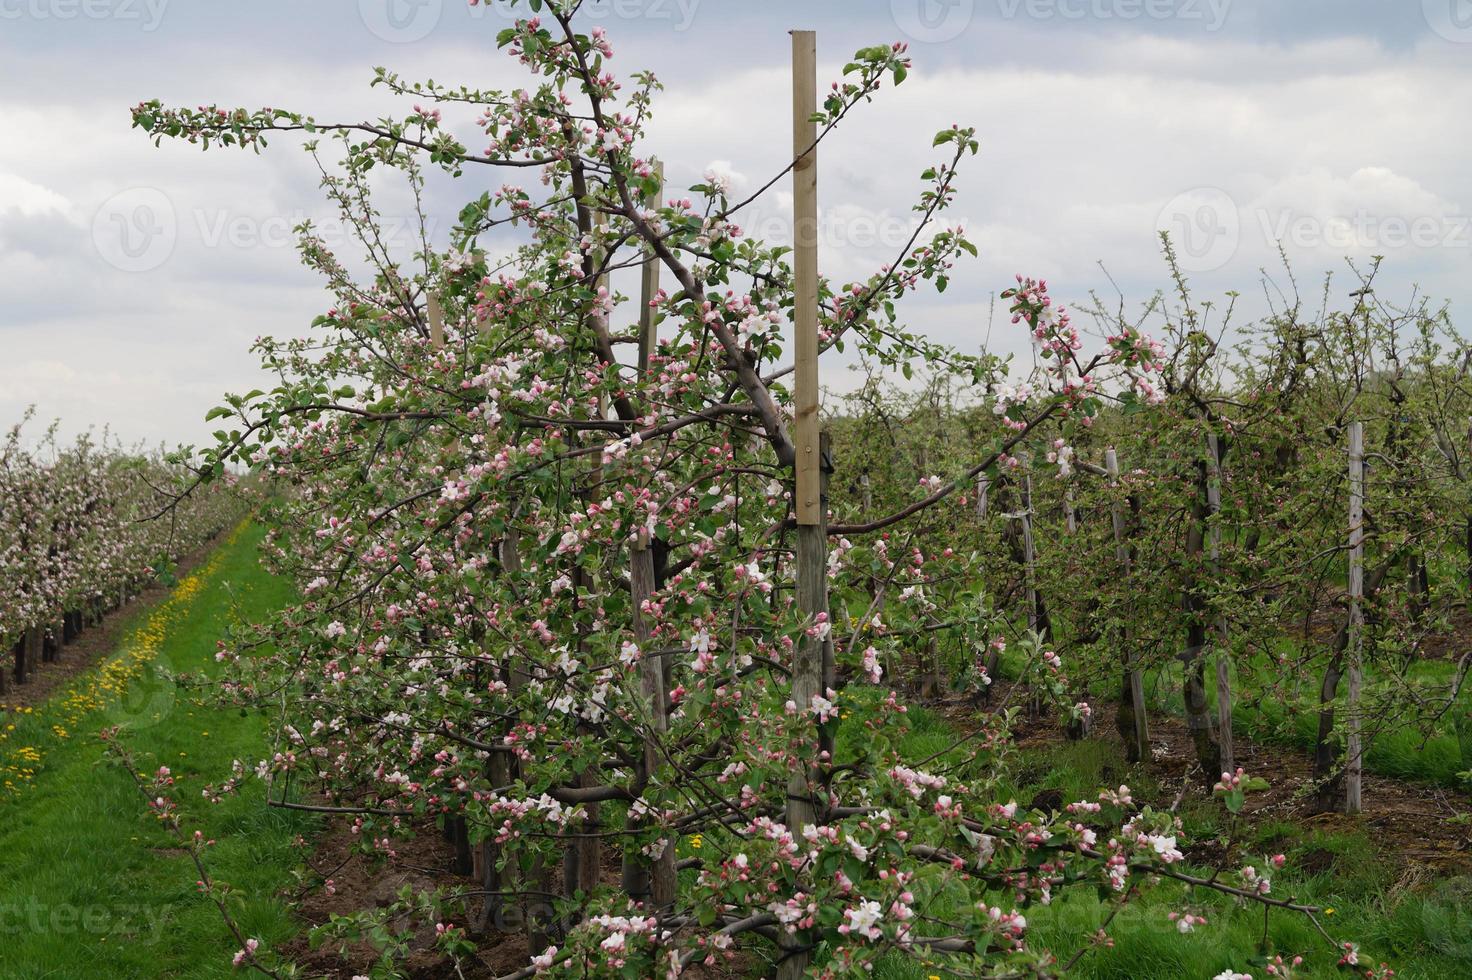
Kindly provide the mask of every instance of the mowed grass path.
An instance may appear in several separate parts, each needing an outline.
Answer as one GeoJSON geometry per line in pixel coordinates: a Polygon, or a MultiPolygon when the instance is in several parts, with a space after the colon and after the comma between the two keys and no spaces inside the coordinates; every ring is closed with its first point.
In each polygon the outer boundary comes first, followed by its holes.
{"type": "Polygon", "coordinates": [[[174,685],[173,675],[213,675],[215,647],[233,621],[257,619],[292,600],[290,584],[267,575],[255,561],[262,529],[247,524],[226,536],[210,558],[180,583],[165,603],[135,615],[118,650],[31,713],[0,717],[0,977],[10,980],[37,978],[197,978],[230,976],[235,944],[215,907],[198,892],[194,864],[149,814],[131,777],[105,755],[97,733],[107,726],[122,725],[121,739],[146,772],[165,764],[173,771],[186,812],[185,830],[199,829],[218,842],[209,852],[211,874],[235,887],[234,914],[243,931],[270,944],[297,931],[280,893],[289,884],[299,856],[290,845],[312,826],[302,815],[263,808],[258,792],[212,805],[200,798],[203,784],[225,779],[235,758],[253,762],[267,749],[265,721],[257,715],[214,710],[202,693],[174,685]]]}

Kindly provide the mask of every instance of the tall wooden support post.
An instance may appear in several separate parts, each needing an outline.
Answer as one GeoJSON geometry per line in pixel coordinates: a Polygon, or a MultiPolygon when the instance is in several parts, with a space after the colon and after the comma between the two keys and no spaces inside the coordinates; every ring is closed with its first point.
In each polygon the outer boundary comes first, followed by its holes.
{"type": "Polygon", "coordinates": [[[1041,629],[1036,581],[1036,559],[1032,517],[1033,507],[1032,477],[1030,470],[1024,474],[1022,507],[1019,516],[1022,537],[1028,628],[1035,633],[1041,629]]]}
{"type": "MultiPolygon", "coordinates": [[[[1144,762],[1150,759],[1148,719],[1143,691],[1143,677],[1138,665],[1138,654],[1127,644],[1126,667],[1122,696],[1121,712],[1128,724],[1122,727],[1127,746],[1127,756],[1131,762],[1144,762]]],[[[1132,560],[1127,536],[1123,503],[1116,499],[1111,504],[1112,529],[1116,547],[1116,558],[1126,579],[1131,572],[1132,560]]],[[[1111,487],[1118,488],[1120,471],[1116,450],[1110,447],[1105,454],[1105,467],[1111,487]]]]}
{"type": "MultiPolygon", "coordinates": [[[[647,781],[658,768],[661,743],[668,728],[668,696],[664,667],[652,648],[653,626],[642,607],[657,589],[653,545],[647,530],[641,530],[630,550],[630,581],[635,639],[642,653],[638,666],[641,693],[650,712],[639,775],[640,783],[647,781]]],[[[674,840],[666,838],[658,858],[648,863],[640,857],[626,857],[623,872],[625,891],[635,900],[651,900],[657,907],[667,907],[675,901],[677,886],[674,840]]],[[[658,290],[659,270],[658,262],[651,253],[645,259],[642,278],[638,364],[641,375],[647,370],[657,343],[655,311],[651,305],[658,290]]],[[[584,876],[592,874],[596,883],[596,867],[586,867],[584,876]]],[[[656,204],[663,190],[656,190],[649,197],[656,204]]]]}
{"type": "Polygon", "coordinates": [[[816,123],[811,119],[816,110],[816,37],[813,31],[792,31],[793,76],[794,182],[794,334],[795,362],[794,387],[794,441],[796,448],[796,514],[799,527],[818,527],[821,516],[819,495],[821,476],[819,433],[817,213],[816,123]]]}
{"type": "MultiPolygon", "coordinates": [[[[583,805],[585,814],[579,832],[572,835],[566,848],[563,865],[563,895],[572,899],[579,891],[590,895],[598,883],[601,872],[602,849],[599,834],[602,819],[601,804],[594,802],[583,805]]],[[[574,556],[569,575],[577,607],[581,605],[581,597],[596,589],[593,578],[574,556]]],[[[583,492],[585,499],[590,499],[602,483],[601,462],[598,456],[590,458],[591,464],[587,490],[583,492]]],[[[577,786],[591,788],[599,784],[599,772],[594,768],[587,768],[577,774],[577,786]]],[[[584,660],[586,629],[580,626],[576,633],[576,650],[579,661],[584,660]]],[[[596,278],[594,286],[596,292],[608,291],[611,283],[605,272],[596,278]]],[[[608,418],[610,406],[606,395],[599,395],[599,420],[608,418]]],[[[600,211],[595,218],[595,228],[601,238],[606,231],[607,221],[600,211]]],[[[609,255],[601,248],[595,252],[595,260],[600,267],[606,265],[609,255]]],[[[552,932],[561,939],[561,925],[552,932]]],[[[579,733],[587,733],[587,727],[579,724],[579,733]]],[[[645,874],[640,880],[647,886],[648,878],[645,874]]],[[[633,575],[631,554],[631,581],[633,575]]]]}
{"type": "MultiPolygon", "coordinates": [[[[1225,773],[1235,772],[1235,763],[1232,728],[1231,659],[1228,644],[1227,624],[1223,614],[1218,613],[1216,620],[1216,682],[1218,731],[1222,768],[1225,773]]],[[[1215,432],[1207,435],[1207,458],[1208,477],[1207,492],[1210,517],[1208,528],[1208,557],[1213,576],[1219,578],[1221,531],[1219,521],[1221,506],[1221,461],[1219,440],[1215,432]]]]}
{"type": "MultiPolygon", "coordinates": [[[[827,574],[823,452],[819,425],[816,123],[812,120],[817,107],[816,34],[811,31],[792,31],[794,194],[794,345],[795,353],[793,442],[796,450],[794,507],[797,521],[797,603],[810,627],[827,614],[827,574]]],[[[798,759],[788,782],[785,822],[796,836],[807,825],[818,823],[819,739],[816,731],[803,750],[812,757],[798,759]]],[[[812,628],[797,647],[790,691],[799,711],[806,715],[814,697],[823,693],[826,641],[812,628]]],[[[776,976],[780,980],[797,980],[805,975],[811,956],[800,939],[785,938],[776,976]]]]}
{"type": "Polygon", "coordinates": [[[1067,531],[1070,535],[1077,532],[1077,511],[1073,484],[1071,480],[1065,484],[1063,493],[1065,521],[1067,531]]]}
{"type": "Polygon", "coordinates": [[[988,515],[989,502],[990,480],[986,473],[980,473],[977,478],[976,516],[979,521],[984,521],[988,515]]]}
{"type": "MultiPolygon", "coordinates": [[[[641,302],[639,328],[638,369],[641,376],[648,371],[650,359],[657,347],[657,318],[656,311],[652,304],[659,290],[661,264],[650,247],[646,252],[642,268],[641,302]]],[[[663,196],[663,164],[656,161],[654,165],[654,173],[658,186],[645,197],[645,207],[656,208],[661,204],[663,196]]]]}
{"type": "Polygon", "coordinates": [[[1349,666],[1347,761],[1345,807],[1348,814],[1358,814],[1362,808],[1362,723],[1360,702],[1362,681],[1364,571],[1363,556],[1364,445],[1362,422],[1353,422],[1349,424],[1348,470],[1349,492],[1349,563],[1348,576],[1349,606],[1348,640],[1349,666]]]}
{"type": "Polygon", "coordinates": [[[430,339],[432,348],[438,351],[444,347],[445,341],[445,328],[442,304],[436,294],[430,293],[427,298],[427,313],[430,324],[430,339]]]}
{"type": "MultiPolygon", "coordinates": [[[[1464,548],[1466,561],[1466,586],[1469,595],[1468,604],[1472,608],[1472,510],[1466,515],[1464,548]]],[[[1468,478],[1466,474],[1472,469],[1472,417],[1468,417],[1467,444],[1468,462],[1463,468],[1464,480],[1468,478]]]]}
{"type": "MultiPolygon", "coordinates": [[[[642,653],[637,666],[641,691],[651,715],[645,721],[646,735],[644,740],[640,778],[641,783],[651,779],[660,767],[660,755],[668,727],[668,698],[662,666],[652,644],[653,626],[642,608],[656,588],[653,550],[646,531],[640,531],[638,542],[631,551],[630,574],[635,636],[642,653]]],[[[625,869],[626,886],[631,886],[630,896],[636,899],[647,896],[656,907],[665,908],[674,903],[677,883],[673,842],[666,837],[659,855],[643,869],[625,869]],[[647,875],[647,895],[638,894],[645,889],[647,875]]]]}
{"type": "MultiPolygon", "coordinates": [[[[461,816],[448,817],[444,827],[445,837],[455,848],[455,857],[453,868],[456,874],[473,875],[479,863],[472,850],[469,840],[467,821],[461,816]]],[[[437,295],[431,291],[426,298],[426,312],[429,323],[431,349],[437,352],[442,351],[445,345],[445,329],[443,307],[437,295]]]]}

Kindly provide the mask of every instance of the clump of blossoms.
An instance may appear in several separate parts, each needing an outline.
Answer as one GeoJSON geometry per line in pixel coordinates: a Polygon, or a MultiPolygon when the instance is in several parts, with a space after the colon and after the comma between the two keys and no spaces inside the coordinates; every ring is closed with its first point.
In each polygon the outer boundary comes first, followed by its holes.
{"type": "MultiPolygon", "coordinates": [[[[618,76],[606,36],[578,31],[575,4],[554,0],[500,33],[499,44],[531,73],[525,89],[449,89],[381,73],[376,81],[420,105],[411,121],[333,127],[285,110],[205,112],[140,105],[134,121],[152,135],[253,147],[266,132],[306,129],[340,141],[348,164],[324,183],[352,227],[375,228],[364,173],[397,170],[417,192],[429,167],[499,172],[461,212],[448,246],[399,257],[365,234],[372,275],[361,281],[310,231],[301,250],[334,294],[311,340],[258,342],[258,353],[282,384],[232,403],[235,427],[206,458],[247,462],[276,479],[269,560],[303,586],[303,602],[238,642],[277,653],[225,656],[233,699],[288,707],[272,758],[240,764],[230,788],[258,775],[285,806],[288,785],[350,815],[361,851],[387,856],[403,837],[438,826],[480,861],[470,933],[485,933],[512,908],[547,906],[526,928],[527,972],[581,977],[670,976],[752,945],[784,976],[863,974],[889,952],[942,961],[961,977],[1045,970],[1053,954],[1031,943],[1026,910],[1072,888],[1105,888],[1122,900],[1157,876],[1182,876],[1176,822],[1115,794],[1059,814],[1002,803],[1008,714],[989,725],[962,762],[941,773],[907,752],[908,706],[886,683],[885,656],[937,619],[961,623],[968,650],[997,634],[972,595],[951,587],[977,570],[959,550],[908,547],[902,531],[956,492],[956,480],[925,480],[905,509],[852,527],[829,523],[828,611],[801,611],[792,544],[794,442],[782,331],[793,301],[788,249],[746,237],[719,178],[686,192],[658,186],[645,140],[660,84],[650,72],[618,76]],[[609,274],[653,256],[663,288],[632,300],[609,274]],[[456,141],[439,115],[471,108],[485,143],[474,150],[456,141]],[[821,653],[821,683],[800,692],[793,678],[803,651],[821,653]],[[956,915],[935,919],[937,895],[967,895],[956,915]],[[622,867],[616,885],[600,874],[606,856],[622,867]]],[[[928,282],[942,288],[969,244],[960,230],[939,226],[963,158],[979,150],[971,131],[952,126],[935,139],[942,158],[920,175],[914,237],[869,276],[846,286],[824,281],[818,322],[824,350],[850,345],[879,364],[923,360],[976,379],[990,376],[989,364],[904,331],[896,303],[928,282]]],[[[1109,349],[1081,364],[1069,325],[1037,314],[1054,360],[1075,366],[1044,381],[1046,405],[1019,398],[1005,410],[1022,435],[1053,414],[1090,416],[1094,373],[1115,365],[1109,349]]],[[[903,44],[859,50],[818,113],[822,136],[911,69],[903,44]]],[[[1068,687],[1056,655],[1040,667],[1063,701],[1068,687]]],[[[1006,442],[980,453],[970,477],[1006,459],[1006,442]]]]}

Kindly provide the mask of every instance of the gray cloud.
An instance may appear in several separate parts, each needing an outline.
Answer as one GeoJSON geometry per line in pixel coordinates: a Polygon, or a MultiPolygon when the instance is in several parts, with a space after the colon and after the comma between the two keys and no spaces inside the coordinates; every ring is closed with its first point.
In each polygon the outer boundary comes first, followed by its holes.
{"type": "MultiPolygon", "coordinates": [[[[914,38],[912,79],[864,109],[821,150],[825,272],[841,280],[861,277],[893,255],[895,230],[906,226],[935,131],[957,122],[978,127],[983,153],[968,161],[955,211],[983,250],[942,297],[920,295],[909,307],[910,326],[972,350],[986,337],[990,296],[1018,271],[1047,276],[1062,296],[1113,295],[1100,261],[1135,303],[1166,281],[1154,234],[1163,225],[1195,238],[1189,258],[1193,283],[1208,296],[1240,289],[1251,316],[1261,268],[1273,266],[1279,236],[1307,282],[1351,256],[1387,255],[1386,293],[1416,285],[1464,306],[1472,293],[1472,247],[1461,243],[1472,187],[1463,159],[1472,124],[1457,108],[1472,99],[1472,34],[1462,44],[1439,0],[1231,0],[1216,28],[1206,0],[1045,0],[826,0],[740,3],[608,0],[602,17],[617,50],[616,69],[654,68],[669,86],[658,105],[649,148],[666,161],[672,184],[691,184],[716,160],[755,183],[782,166],[787,150],[788,25],[819,29],[822,76],[832,79],[854,47],[931,31],[932,41],[914,38]]],[[[199,440],[209,429],[199,420],[223,390],[252,388],[259,379],[247,346],[258,333],[299,334],[327,301],[290,246],[289,226],[306,216],[332,226],[313,163],[287,138],[261,156],[152,145],[129,127],[127,108],[141,99],[310,108],[322,118],[374,118],[398,107],[366,84],[376,63],[412,76],[498,87],[525,83],[519,67],[492,50],[497,18],[448,0],[421,39],[400,42],[356,0],[222,4],[94,0],[95,17],[59,17],[69,0],[0,1],[0,128],[23,137],[0,144],[0,419],[15,417],[30,400],[77,428],[107,420],[128,439],[199,440]],[[97,244],[97,217],[138,255],[126,262],[97,244]],[[169,252],[151,252],[144,231],[172,227],[169,252]],[[126,3],[160,12],[154,22],[123,17],[126,3]]],[[[461,187],[435,181],[428,196],[444,234],[463,200],[503,177],[475,175],[461,187]]],[[[744,219],[754,233],[786,235],[781,186],[744,219]]],[[[1021,353],[1026,346],[999,325],[992,342],[1021,353]]],[[[386,211],[406,210],[401,191],[386,185],[386,211]]],[[[844,385],[848,374],[835,362],[824,377],[844,385]]]]}

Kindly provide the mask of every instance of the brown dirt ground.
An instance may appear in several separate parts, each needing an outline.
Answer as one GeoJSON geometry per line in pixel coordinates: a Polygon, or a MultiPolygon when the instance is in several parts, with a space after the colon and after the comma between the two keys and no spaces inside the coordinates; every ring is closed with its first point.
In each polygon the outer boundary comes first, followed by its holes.
{"type": "MultiPolygon", "coordinates": [[[[395,893],[408,883],[418,889],[476,887],[472,879],[453,873],[455,850],[435,825],[418,828],[414,839],[395,843],[396,856],[377,866],[355,852],[350,820],[334,816],[314,842],[309,865],[320,876],[334,881],[334,895],[317,886],[298,898],[297,914],[309,928],[326,923],[333,914],[344,915],[366,908],[382,908],[393,903],[395,893]]],[[[401,935],[411,931],[410,947],[414,950],[405,967],[410,980],[492,980],[527,966],[529,955],[523,934],[494,931],[478,938],[477,962],[467,963],[458,974],[451,963],[433,950],[434,923],[404,918],[393,923],[401,935]]],[[[344,980],[367,972],[377,953],[367,942],[345,946],[327,945],[313,951],[305,933],[279,951],[300,965],[308,976],[344,980]]],[[[695,980],[729,980],[749,976],[748,959],[739,953],[735,962],[724,968],[695,967],[685,973],[695,980]]],[[[619,882],[618,855],[605,849],[602,879],[607,885],[619,882]]],[[[463,908],[448,913],[454,924],[465,926],[471,910],[463,908]]]]}

